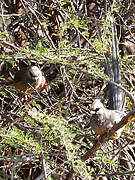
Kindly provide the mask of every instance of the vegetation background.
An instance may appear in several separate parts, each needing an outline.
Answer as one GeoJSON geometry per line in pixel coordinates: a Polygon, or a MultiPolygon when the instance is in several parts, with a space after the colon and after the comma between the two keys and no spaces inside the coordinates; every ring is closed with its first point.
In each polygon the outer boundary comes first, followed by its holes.
{"type": "MultiPolygon", "coordinates": [[[[117,62],[120,80],[119,85],[122,85],[132,95],[134,95],[135,85],[135,16],[135,0],[41,0],[0,0],[0,80],[7,82],[11,80],[17,70],[31,65],[35,65],[41,68],[45,76],[49,88],[48,92],[42,90],[33,94],[29,95],[31,108],[23,102],[23,98],[17,94],[13,86],[0,86],[0,180],[17,180],[26,179],[34,180],[45,179],[49,180],[53,179],[66,180],[89,180],[94,179],[107,180],[124,179],[131,180],[135,179],[135,138],[134,117],[126,127],[118,140],[108,140],[94,152],[92,156],[83,162],[81,157],[95,146],[97,137],[93,131],[88,125],[91,117],[89,110],[91,104],[95,98],[100,98],[104,103],[109,108],[110,96],[108,89],[108,80],[115,80],[106,73],[107,57],[113,65],[117,62]],[[115,56],[118,61],[113,61],[115,56]]],[[[126,96],[125,110],[126,114],[132,110],[132,101],[129,96],[126,96]]]]}

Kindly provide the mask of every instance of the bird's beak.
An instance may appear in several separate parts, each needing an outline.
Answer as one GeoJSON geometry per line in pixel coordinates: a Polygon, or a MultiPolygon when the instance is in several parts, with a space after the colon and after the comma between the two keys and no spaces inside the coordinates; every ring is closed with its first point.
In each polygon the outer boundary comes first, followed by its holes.
{"type": "Polygon", "coordinates": [[[93,110],[90,110],[90,114],[95,114],[97,113],[93,110]]]}
{"type": "Polygon", "coordinates": [[[95,108],[92,106],[90,108],[90,114],[96,114],[95,108]]]}
{"type": "Polygon", "coordinates": [[[35,81],[37,81],[39,77],[37,76],[35,76],[31,78],[35,81]]]}
{"type": "Polygon", "coordinates": [[[90,110],[94,110],[96,109],[92,106],[91,105],[90,110]]]}

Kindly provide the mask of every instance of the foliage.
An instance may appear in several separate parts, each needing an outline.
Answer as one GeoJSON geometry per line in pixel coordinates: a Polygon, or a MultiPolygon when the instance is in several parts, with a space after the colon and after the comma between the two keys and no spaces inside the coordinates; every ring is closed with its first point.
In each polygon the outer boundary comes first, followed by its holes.
{"type": "MultiPolygon", "coordinates": [[[[89,159],[85,162],[81,161],[81,156],[93,147],[93,142],[97,137],[89,125],[90,115],[89,108],[94,99],[98,97],[108,103],[108,89],[107,80],[111,79],[106,75],[105,54],[108,53],[109,57],[112,58],[112,18],[114,19],[117,30],[117,37],[119,48],[119,57],[122,85],[130,92],[134,95],[134,43],[129,44],[135,40],[132,38],[134,30],[134,15],[132,11],[133,2],[125,1],[104,2],[100,1],[92,3],[88,1],[71,1],[67,0],[59,1],[42,1],[42,3],[28,1],[16,1],[16,6],[4,0],[1,7],[0,32],[0,82],[9,82],[13,78],[16,71],[30,65],[35,65],[41,68],[46,78],[48,89],[47,93],[43,88],[28,96],[29,102],[25,104],[23,96],[17,93],[13,86],[0,85],[0,124],[1,122],[0,135],[1,140],[0,147],[0,170],[1,178],[7,179],[7,173],[12,180],[14,177],[20,179],[37,179],[41,174],[42,180],[45,175],[47,179],[94,179],[98,179],[105,176],[109,179],[123,178],[127,179],[133,175],[123,174],[124,171],[132,171],[134,168],[134,163],[130,161],[134,156],[133,150],[130,144],[134,144],[134,120],[127,126],[118,140],[110,140],[95,153],[95,156],[89,159]],[[21,10],[20,12],[19,2],[21,3],[21,10]],[[130,165],[126,170],[128,162],[130,165]]],[[[127,113],[132,110],[132,103],[129,97],[126,97],[126,105],[125,112],[127,113]]]]}

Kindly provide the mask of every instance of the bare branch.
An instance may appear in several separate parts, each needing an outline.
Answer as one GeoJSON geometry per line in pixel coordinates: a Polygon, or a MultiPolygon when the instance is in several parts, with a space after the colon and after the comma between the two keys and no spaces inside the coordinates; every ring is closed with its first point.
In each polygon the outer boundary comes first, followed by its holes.
{"type": "Polygon", "coordinates": [[[100,144],[101,143],[103,145],[116,131],[121,128],[128,123],[129,123],[129,121],[135,117],[135,111],[131,111],[133,112],[129,112],[126,116],[124,116],[120,122],[112,127],[112,129],[108,132],[107,132],[99,137],[100,139],[100,143],[99,142],[97,141],[90,150],[87,151],[81,158],[82,161],[85,161],[91,157],[93,157],[96,152],[100,147],[100,144]]]}

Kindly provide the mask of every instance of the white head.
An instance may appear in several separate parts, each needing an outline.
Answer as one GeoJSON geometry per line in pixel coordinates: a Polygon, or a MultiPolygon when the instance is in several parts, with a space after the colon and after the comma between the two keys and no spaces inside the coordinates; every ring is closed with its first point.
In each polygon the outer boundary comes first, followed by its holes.
{"type": "Polygon", "coordinates": [[[31,75],[36,77],[40,75],[41,74],[42,74],[41,70],[36,66],[31,66],[29,70],[31,74],[31,75]]]}
{"type": "Polygon", "coordinates": [[[29,73],[31,78],[33,81],[37,81],[41,76],[42,78],[42,73],[40,69],[36,66],[31,66],[29,69],[29,73]]]}
{"type": "Polygon", "coordinates": [[[104,106],[100,100],[101,99],[95,99],[90,108],[92,110],[97,111],[101,109],[104,109],[104,106]]]}

